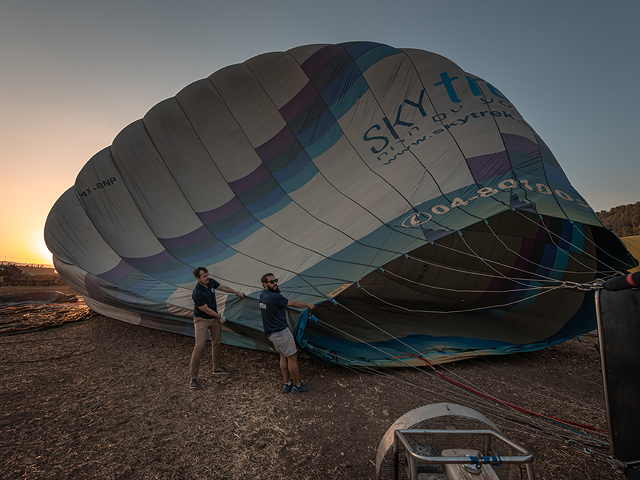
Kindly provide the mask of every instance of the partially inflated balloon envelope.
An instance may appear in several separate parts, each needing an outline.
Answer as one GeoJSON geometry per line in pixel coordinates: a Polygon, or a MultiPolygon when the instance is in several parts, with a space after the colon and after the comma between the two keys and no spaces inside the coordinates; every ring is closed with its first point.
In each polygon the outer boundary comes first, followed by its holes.
{"type": "Polygon", "coordinates": [[[554,156],[502,91],[439,55],[418,49],[399,49],[370,41],[332,45],[309,45],[259,56],[219,70],[152,108],[144,117],[123,129],[111,144],[88,161],[69,190],[55,203],[46,222],[45,238],[59,273],[97,313],[144,326],[193,336],[192,310],[193,268],[204,265],[218,282],[248,294],[246,299],[218,294],[219,311],[228,318],[223,335],[224,343],[267,350],[270,344],[263,334],[258,298],[263,274],[274,273],[286,298],[316,304],[313,312],[287,311],[300,349],[322,362],[356,365],[385,366],[444,362],[477,355],[503,354],[544,348],[596,328],[592,283],[636,265],[618,238],[602,226],[582,195],[573,188],[554,156]]]}

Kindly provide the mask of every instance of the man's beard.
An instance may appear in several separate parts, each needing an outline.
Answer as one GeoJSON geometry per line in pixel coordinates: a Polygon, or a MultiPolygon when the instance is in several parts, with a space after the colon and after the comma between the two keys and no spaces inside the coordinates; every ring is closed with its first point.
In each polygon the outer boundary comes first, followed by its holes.
{"type": "Polygon", "coordinates": [[[280,290],[277,284],[275,285],[268,284],[267,286],[268,290],[276,293],[280,293],[280,290]]]}

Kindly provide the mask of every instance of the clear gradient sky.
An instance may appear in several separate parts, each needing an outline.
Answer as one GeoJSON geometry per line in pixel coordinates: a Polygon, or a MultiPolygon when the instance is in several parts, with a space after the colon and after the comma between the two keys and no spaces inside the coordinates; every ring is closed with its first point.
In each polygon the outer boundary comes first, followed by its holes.
{"type": "Polygon", "coordinates": [[[81,0],[2,0],[0,14],[0,260],[51,264],[42,236],[47,213],[60,195],[73,184],[78,171],[97,152],[110,144],[119,131],[144,115],[151,107],[185,87],[223,67],[266,52],[287,50],[299,45],[367,40],[386,43],[399,48],[419,48],[446,56],[467,71],[486,79],[503,92],[552,150],[572,183],[596,211],[639,201],[640,73],[640,0],[609,1],[576,0],[385,0],[233,0],[111,0],[102,2],[81,0]]]}

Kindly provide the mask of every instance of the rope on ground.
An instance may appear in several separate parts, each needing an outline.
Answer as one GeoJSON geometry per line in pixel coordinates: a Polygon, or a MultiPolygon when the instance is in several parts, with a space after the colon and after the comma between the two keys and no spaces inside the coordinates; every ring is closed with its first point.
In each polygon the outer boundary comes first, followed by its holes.
{"type": "Polygon", "coordinates": [[[499,399],[490,395],[479,392],[457,381],[450,379],[436,370],[434,366],[428,359],[408,353],[407,355],[423,360],[438,376],[447,382],[493,401],[525,413],[543,418],[564,424],[570,425],[589,430],[600,432],[608,433],[607,430],[588,425],[575,422],[531,411],[532,410],[525,409],[516,405],[499,399]]]}

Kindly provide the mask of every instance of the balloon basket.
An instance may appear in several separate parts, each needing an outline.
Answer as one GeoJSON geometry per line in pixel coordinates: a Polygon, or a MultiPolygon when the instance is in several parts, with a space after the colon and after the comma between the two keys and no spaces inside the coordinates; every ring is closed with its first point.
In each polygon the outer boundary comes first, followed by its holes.
{"type": "Polygon", "coordinates": [[[395,422],[386,433],[378,449],[376,468],[378,480],[404,479],[413,480],[497,480],[534,479],[532,463],[534,457],[526,449],[504,436],[490,420],[474,410],[456,404],[440,403],[425,406],[408,412],[395,422]]]}

